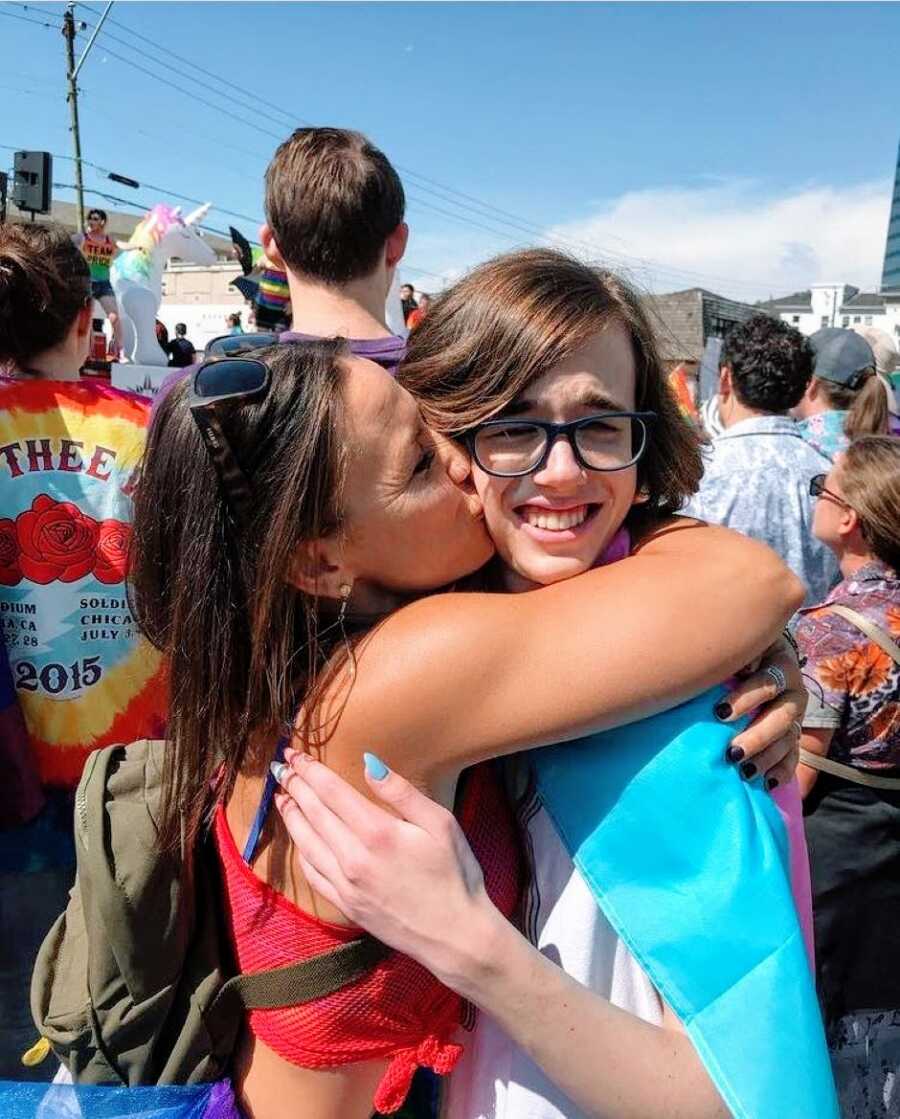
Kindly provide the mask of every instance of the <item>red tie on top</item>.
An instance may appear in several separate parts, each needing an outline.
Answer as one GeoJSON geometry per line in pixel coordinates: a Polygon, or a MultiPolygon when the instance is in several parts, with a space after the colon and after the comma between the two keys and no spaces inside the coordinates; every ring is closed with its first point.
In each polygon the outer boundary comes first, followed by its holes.
{"type": "MultiPolygon", "coordinates": [[[[332,1068],[355,1062],[383,1058],[390,1062],[377,1090],[373,1106],[384,1115],[396,1112],[402,1105],[417,1067],[426,1067],[442,1075],[452,1070],[463,1050],[454,1039],[466,1009],[462,999],[409,957],[393,952],[360,980],[326,997],[291,1007],[249,1011],[248,1022],[251,1033],[286,1060],[305,1068],[332,1068]]],[[[221,805],[215,820],[216,843],[223,868],[227,915],[239,970],[251,973],[290,964],[333,948],[358,936],[358,929],[323,921],[304,911],[256,877],[237,850],[221,805]]],[[[484,763],[467,772],[457,811],[458,820],[481,866],[488,895],[507,917],[514,913],[521,887],[521,859],[516,825],[494,763],[484,763]]]]}

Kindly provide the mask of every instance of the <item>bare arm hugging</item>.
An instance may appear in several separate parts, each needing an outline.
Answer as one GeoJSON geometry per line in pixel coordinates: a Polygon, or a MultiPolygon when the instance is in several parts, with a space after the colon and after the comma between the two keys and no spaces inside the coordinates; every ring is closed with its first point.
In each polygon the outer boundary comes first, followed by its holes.
{"type": "Polygon", "coordinates": [[[431,784],[476,761],[626,723],[668,708],[724,679],[767,649],[802,599],[801,585],[770,549],[726,530],[684,521],[656,534],[631,558],[564,582],[521,595],[461,594],[424,599],[391,617],[361,646],[358,676],[341,721],[340,740],[359,750],[375,732],[388,751],[388,760],[415,779],[431,784]]]}

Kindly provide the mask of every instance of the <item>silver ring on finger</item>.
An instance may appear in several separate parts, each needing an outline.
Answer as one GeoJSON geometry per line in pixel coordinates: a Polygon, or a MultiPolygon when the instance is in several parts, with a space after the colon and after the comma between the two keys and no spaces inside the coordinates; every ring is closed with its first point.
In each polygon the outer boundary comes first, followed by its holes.
{"type": "Polygon", "coordinates": [[[765,674],[771,679],[776,689],[776,695],[780,695],[787,690],[787,679],[783,670],[778,665],[769,665],[765,670],[765,674]]]}

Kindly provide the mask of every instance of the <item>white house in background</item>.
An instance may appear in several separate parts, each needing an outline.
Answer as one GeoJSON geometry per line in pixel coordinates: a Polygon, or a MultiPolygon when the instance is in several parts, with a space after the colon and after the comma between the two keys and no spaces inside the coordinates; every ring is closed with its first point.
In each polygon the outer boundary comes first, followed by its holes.
{"type": "Polygon", "coordinates": [[[886,332],[900,344],[900,292],[865,293],[850,284],[833,283],[812,285],[811,289],[761,303],[758,307],[790,323],[807,336],[824,327],[874,326],[886,332]]]}
{"type": "Polygon", "coordinates": [[[173,338],[175,323],[185,322],[188,339],[201,351],[209,341],[228,332],[225,316],[234,312],[241,312],[244,328],[248,329],[248,305],[238,291],[229,284],[242,272],[236,262],[222,261],[207,267],[172,261],[163,274],[163,294],[158,316],[173,338]]]}

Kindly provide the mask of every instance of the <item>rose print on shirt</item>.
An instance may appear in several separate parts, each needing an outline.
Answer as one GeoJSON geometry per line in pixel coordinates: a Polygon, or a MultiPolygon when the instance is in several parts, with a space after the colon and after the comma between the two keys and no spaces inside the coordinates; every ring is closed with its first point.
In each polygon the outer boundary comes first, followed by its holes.
{"type": "Polygon", "coordinates": [[[30,509],[19,515],[16,522],[18,540],[21,551],[20,565],[24,577],[32,582],[45,585],[58,579],[63,582],[73,582],[88,574],[93,569],[99,525],[96,521],[82,513],[77,506],[69,502],[58,502],[43,493],[35,498],[30,509]]]}
{"type": "Polygon", "coordinates": [[[45,586],[56,581],[72,583],[92,573],[99,582],[110,585],[122,583],[126,578],[131,529],[128,523],[113,518],[98,522],[80,511],[77,506],[69,502],[59,502],[43,493],[35,498],[30,509],[20,513],[16,520],[0,519],[0,585],[15,586],[23,579],[45,586]]]}
{"type": "Polygon", "coordinates": [[[121,521],[110,519],[102,522],[99,527],[99,534],[97,542],[96,560],[93,570],[95,576],[101,583],[114,584],[123,582],[127,573],[128,552],[131,535],[131,525],[121,521]]]}

